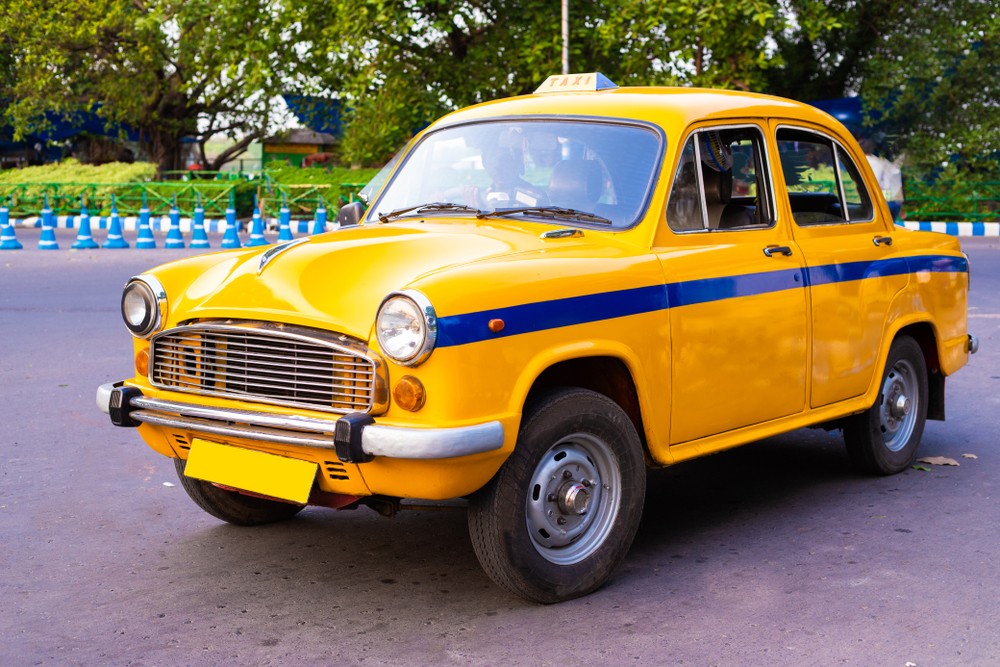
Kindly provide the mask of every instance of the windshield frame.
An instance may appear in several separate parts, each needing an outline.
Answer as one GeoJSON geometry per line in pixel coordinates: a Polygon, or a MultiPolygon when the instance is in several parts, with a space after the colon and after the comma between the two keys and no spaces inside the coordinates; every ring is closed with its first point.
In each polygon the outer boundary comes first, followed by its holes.
{"type": "MultiPolygon", "coordinates": [[[[567,218],[525,214],[521,217],[503,216],[513,220],[526,220],[563,227],[572,226],[611,232],[627,231],[637,226],[647,215],[660,174],[666,150],[667,138],[664,129],[651,121],[618,117],[557,114],[533,114],[529,115],[508,115],[447,122],[434,126],[409,143],[401,160],[395,166],[390,177],[379,189],[377,198],[372,202],[364,216],[365,224],[384,224],[379,221],[378,207],[410,159],[417,153],[424,142],[443,131],[448,131],[465,126],[498,123],[566,122],[576,124],[593,124],[631,127],[652,133],[656,139],[655,153],[643,191],[641,202],[636,208],[634,218],[626,225],[616,226],[567,218]]],[[[439,214],[455,217],[476,217],[471,213],[443,211],[439,214]]],[[[404,220],[408,218],[402,217],[394,220],[404,220]]]]}

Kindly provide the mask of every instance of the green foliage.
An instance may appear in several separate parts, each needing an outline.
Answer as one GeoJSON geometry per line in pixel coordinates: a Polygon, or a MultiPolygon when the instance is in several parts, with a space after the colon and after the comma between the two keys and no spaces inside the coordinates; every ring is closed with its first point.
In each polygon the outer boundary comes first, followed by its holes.
{"type": "Polygon", "coordinates": [[[901,129],[894,148],[905,155],[906,163],[914,173],[924,178],[945,164],[955,164],[954,169],[976,179],[976,173],[987,180],[1000,182],[1000,12],[994,0],[913,0],[896,4],[887,19],[887,27],[876,42],[871,57],[863,61],[860,91],[873,114],[901,129]]]}
{"type": "MultiPolygon", "coordinates": [[[[469,0],[447,3],[436,0],[324,0],[300,5],[296,20],[299,41],[308,55],[299,63],[297,80],[303,93],[338,93],[348,109],[342,149],[345,160],[365,164],[382,163],[414,133],[446,111],[487,100],[531,92],[549,75],[561,71],[560,3],[531,0],[469,0]]],[[[790,24],[783,0],[749,0],[734,3],[727,0],[575,0],[570,3],[570,58],[572,71],[602,71],[620,85],[663,84],[758,89],[765,83],[764,73],[779,62],[771,57],[770,43],[790,24]]],[[[809,35],[819,35],[838,24],[815,0],[799,18],[800,28],[809,35]]]]}
{"type": "Polygon", "coordinates": [[[47,129],[46,111],[70,117],[77,111],[96,111],[111,127],[122,122],[139,131],[142,149],[164,169],[178,168],[181,137],[196,136],[202,144],[216,134],[239,139],[237,145],[225,157],[232,156],[265,131],[271,112],[271,100],[285,61],[295,57],[280,18],[280,0],[55,0],[19,0],[0,11],[0,32],[6,52],[13,53],[14,73],[4,92],[13,100],[3,111],[3,120],[12,126],[15,139],[47,129]]]}
{"type": "Polygon", "coordinates": [[[334,209],[351,200],[362,187],[379,171],[375,168],[358,169],[338,168],[327,169],[318,167],[304,168],[296,167],[282,161],[268,163],[264,173],[264,182],[261,189],[262,195],[275,202],[279,202],[283,193],[293,215],[312,214],[320,198],[327,207],[334,209]]]}
{"type": "Polygon", "coordinates": [[[71,158],[61,162],[19,169],[0,170],[0,184],[38,184],[97,183],[108,184],[149,181],[155,178],[157,169],[155,164],[142,162],[130,163],[109,163],[98,166],[80,164],[77,160],[71,158]]]}
{"type": "Polygon", "coordinates": [[[271,182],[286,185],[325,185],[338,186],[342,184],[365,184],[377,173],[378,169],[372,168],[366,168],[360,169],[311,167],[307,168],[295,167],[284,161],[269,162],[264,172],[271,182]]]}
{"type": "MultiPolygon", "coordinates": [[[[561,70],[560,4],[553,0],[19,0],[0,5],[0,101],[0,113],[18,137],[46,128],[46,111],[96,110],[109,124],[123,123],[140,130],[143,150],[163,168],[179,168],[180,138],[194,135],[202,144],[216,134],[237,140],[208,170],[239,154],[252,139],[264,136],[275,116],[272,102],[280,92],[320,95],[341,101],[345,132],[339,147],[344,161],[357,165],[380,165],[427,123],[450,110],[488,100],[531,92],[544,78],[561,70]]],[[[832,98],[860,92],[873,109],[884,110],[883,120],[902,128],[895,147],[921,175],[955,160],[963,170],[997,173],[998,117],[999,11],[991,0],[574,0],[570,6],[570,70],[603,72],[620,85],[682,85],[758,90],[804,100],[832,98]]]]}

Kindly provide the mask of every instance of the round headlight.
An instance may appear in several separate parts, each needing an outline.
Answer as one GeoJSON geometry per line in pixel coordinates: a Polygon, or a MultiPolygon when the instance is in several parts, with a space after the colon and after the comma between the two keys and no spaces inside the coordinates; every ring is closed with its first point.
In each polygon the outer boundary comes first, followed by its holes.
{"type": "Polygon", "coordinates": [[[121,307],[122,316],[126,326],[134,336],[145,338],[158,329],[165,316],[166,304],[166,295],[160,283],[150,276],[140,276],[130,280],[126,285],[122,294],[121,307]]]}
{"type": "Polygon", "coordinates": [[[437,332],[436,316],[433,308],[424,295],[414,291],[406,291],[390,295],[383,303],[379,311],[376,322],[376,335],[383,353],[398,363],[414,366],[424,361],[434,348],[437,332]]]}

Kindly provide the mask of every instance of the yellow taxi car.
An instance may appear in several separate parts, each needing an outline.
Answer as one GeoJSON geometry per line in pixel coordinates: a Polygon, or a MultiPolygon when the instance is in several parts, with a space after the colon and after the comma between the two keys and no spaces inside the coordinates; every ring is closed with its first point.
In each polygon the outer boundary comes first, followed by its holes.
{"type": "Polygon", "coordinates": [[[666,466],[809,425],[843,429],[849,457],[862,469],[879,474],[899,473],[913,461],[926,419],[944,419],[946,377],[964,365],[978,343],[967,331],[968,260],[953,237],[896,228],[863,153],[842,125],[811,106],[775,97],[713,90],[617,87],[598,73],[550,77],[535,94],[473,106],[441,118],[413,140],[365,211],[360,203],[344,207],[339,230],[278,245],[197,256],[162,266],[129,280],[122,295],[122,315],[134,338],[135,377],[98,388],[98,403],[116,425],[134,427],[153,450],[174,460],[184,489],[202,509],[229,523],[251,525],[287,519],[309,504],[340,508],[368,505],[390,515],[404,499],[467,499],[471,543],[492,580],[517,595],[546,604],[585,595],[605,583],[630,548],[643,508],[647,467],[666,466]]]}

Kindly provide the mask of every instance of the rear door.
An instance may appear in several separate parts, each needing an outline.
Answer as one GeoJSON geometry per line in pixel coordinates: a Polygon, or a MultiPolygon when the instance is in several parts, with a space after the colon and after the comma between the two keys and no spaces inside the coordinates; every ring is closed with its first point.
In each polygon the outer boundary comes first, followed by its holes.
{"type": "Polygon", "coordinates": [[[843,142],[821,129],[783,121],[772,122],[779,161],[777,204],[793,218],[792,233],[807,265],[812,333],[810,406],[816,408],[864,394],[874,376],[888,310],[893,297],[908,281],[906,261],[898,258],[892,244],[894,225],[886,223],[883,208],[866,183],[858,159],[847,150],[843,142]]]}

